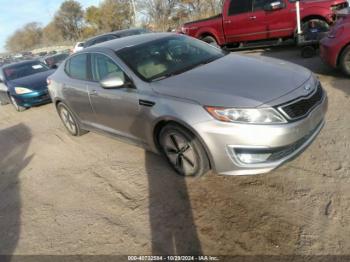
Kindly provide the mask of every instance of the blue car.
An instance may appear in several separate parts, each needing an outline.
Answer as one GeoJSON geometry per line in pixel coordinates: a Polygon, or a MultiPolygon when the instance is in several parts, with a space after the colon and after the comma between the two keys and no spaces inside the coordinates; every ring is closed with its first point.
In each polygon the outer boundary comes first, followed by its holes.
{"type": "Polygon", "coordinates": [[[47,78],[56,71],[38,61],[25,61],[22,62],[6,65],[0,68],[0,104],[6,104],[11,103],[15,108],[19,112],[31,107],[47,103],[51,101],[47,85],[47,78]]]}

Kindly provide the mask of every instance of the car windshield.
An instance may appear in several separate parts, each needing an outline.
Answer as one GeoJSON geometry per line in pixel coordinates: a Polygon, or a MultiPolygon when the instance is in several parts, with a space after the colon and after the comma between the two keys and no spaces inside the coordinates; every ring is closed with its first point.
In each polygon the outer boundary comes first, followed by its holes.
{"type": "Polygon", "coordinates": [[[226,55],[227,53],[198,40],[196,40],[183,36],[172,36],[135,46],[125,48],[121,50],[117,51],[117,55],[142,79],[149,82],[159,80],[188,71],[198,66],[209,63],[226,55]]]}
{"type": "Polygon", "coordinates": [[[13,80],[31,75],[49,70],[47,66],[42,63],[34,61],[35,62],[31,62],[20,64],[15,65],[7,67],[4,69],[4,73],[7,80],[13,80]]]}

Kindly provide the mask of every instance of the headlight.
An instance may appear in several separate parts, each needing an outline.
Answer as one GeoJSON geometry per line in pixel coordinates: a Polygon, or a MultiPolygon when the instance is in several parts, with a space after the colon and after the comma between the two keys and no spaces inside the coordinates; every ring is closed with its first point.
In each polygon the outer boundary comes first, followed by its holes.
{"type": "Polygon", "coordinates": [[[231,108],[209,107],[204,107],[215,119],[226,122],[250,123],[251,124],[267,124],[284,123],[288,122],[286,120],[279,112],[272,108],[250,109],[237,109],[231,108]]]}
{"type": "Polygon", "coordinates": [[[15,90],[16,94],[24,94],[33,92],[34,91],[27,88],[19,87],[15,87],[15,90]]]}

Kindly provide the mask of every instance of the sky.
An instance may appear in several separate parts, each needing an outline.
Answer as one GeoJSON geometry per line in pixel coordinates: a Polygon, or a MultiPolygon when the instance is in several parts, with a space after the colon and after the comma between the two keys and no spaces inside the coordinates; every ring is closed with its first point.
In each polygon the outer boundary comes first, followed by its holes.
{"type": "MultiPolygon", "coordinates": [[[[0,0],[0,52],[4,52],[5,50],[4,46],[7,38],[15,31],[20,28],[27,23],[32,22],[38,22],[44,26],[50,22],[61,4],[65,0],[0,0]]],[[[98,5],[101,0],[77,0],[84,8],[88,7],[92,5],[98,5]]]]}

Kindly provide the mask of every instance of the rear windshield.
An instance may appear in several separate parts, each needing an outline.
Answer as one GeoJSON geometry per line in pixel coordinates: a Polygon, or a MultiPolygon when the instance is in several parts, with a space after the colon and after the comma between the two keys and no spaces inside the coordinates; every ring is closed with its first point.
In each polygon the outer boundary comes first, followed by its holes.
{"type": "Polygon", "coordinates": [[[47,66],[42,63],[38,62],[27,62],[29,63],[20,64],[11,66],[4,68],[4,73],[7,80],[13,80],[31,75],[49,70],[47,66]]]}
{"type": "Polygon", "coordinates": [[[51,57],[46,58],[45,60],[48,65],[51,65],[61,62],[66,59],[69,55],[67,54],[58,54],[60,55],[56,55],[51,57]]]}
{"type": "Polygon", "coordinates": [[[226,55],[226,53],[219,49],[211,46],[201,41],[184,36],[171,36],[139,45],[122,49],[116,53],[140,78],[146,81],[155,81],[159,80],[188,71],[198,66],[209,63],[226,55]]]}
{"type": "Polygon", "coordinates": [[[143,34],[150,33],[150,31],[146,29],[136,29],[134,30],[128,30],[124,32],[118,33],[116,34],[120,37],[125,37],[134,35],[138,35],[143,34]]]}

